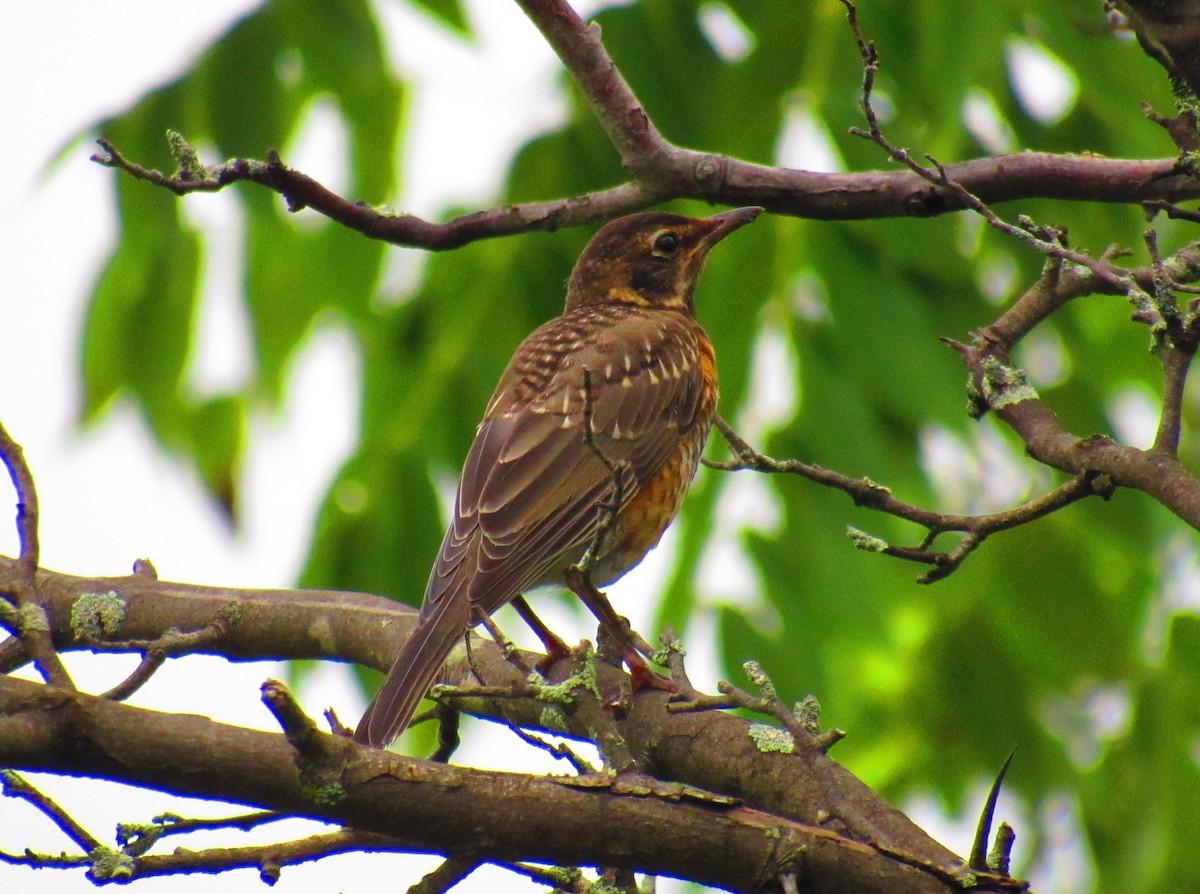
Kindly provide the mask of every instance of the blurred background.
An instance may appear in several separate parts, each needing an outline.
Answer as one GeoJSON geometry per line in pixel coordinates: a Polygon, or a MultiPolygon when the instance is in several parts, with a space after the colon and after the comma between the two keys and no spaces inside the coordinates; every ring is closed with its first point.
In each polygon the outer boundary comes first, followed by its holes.
{"type": "MultiPolygon", "coordinates": [[[[245,587],[308,585],[367,590],[419,602],[461,461],[495,379],[522,336],[561,309],[563,282],[591,229],[491,240],[440,256],[373,243],[310,212],[287,215],[278,196],[247,187],[181,199],[88,162],[100,133],[134,161],[171,171],[165,129],[182,131],[209,162],[279,149],[285,161],[345,196],[438,219],[500,202],[557,198],[623,182],[617,158],[549,49],[514,4],[469,0],[177,4],[131,0],[119,9],[50,1],[0,10],[0,70],[6,83],[6,176],[0,184],[0,420],[23,446],[39,487],[43,565],[78,575],[124,574],[144,555],[165,579],[245,587]]],[[[1200,584],[1193,532],[1139,494],[1119,493],[989,540],[949,581],[921,587],[918,568],[853,550],[846,525],[907,545],[922,533],[806,483],[703,470],[682,516],[655,554],[612,590],[614,602],[650,638],[668,622],[683,633],[694,683],[710,690],[749,657],[761,661],[786,699],[817,695],[827,723],[850,732],[834,756],[961,854],[988,783],[1010,748],[1019,748],[998,815],[1017,826],[1016,871],[1041,891],[1153,890],[1196,878],[1200,741],[1200,584]]],[[[765,217],[714,255],[698,294],[699,314],[718,346],[724,414],[758,447],[885,483],[902,499],[950,512],[993,512],[1042,493],[1058,481],[999,427],[966,419],[961,363],[936,340],[986,325],[1037,276],[1042,261],[966,214],[935,219],[833,223],[765,217]]],[[[1174,150],[1137,104],[1173,110],[1165,77],[1130,40],[1108,28],[1099,3],[899,4],[862,0],[861,23],[881,51],[877,106],[892,142],[950,161],[1024,149],[1162,158],[1174,150]]],[[[860,60],[836,0],[642,1],[601,11],[604,42],[664,135],[676,143],[770,164],[826,171],[885,168],[880,150],[845,133],[859,122],[860,60]]],[[[1158,368],[1120,299],[1079,300],[1024,342],[1018,360],[1070,430],[1148,446],[1157,420],[1158,368]]],[[[353,669],[186,659],[171,661],[132,702],[272,730],[257,689],[266,676],[289,676],[310,712],[331,706],[352,723],[366,702],[353,669]]],[[[30,775],[98,836],[164,812],[221,817],[239,809],[103,784],[30,775]]],[[[1070,227],[1073,245],[1095,252],[1121,242],[1145,263],[1138,209],[1032,200],[998,209],[1070,227]]],[[[363,891],[383,877],[414,882],[439,859],[352,855],[285,870],[279,885],[363,891]]],[[[561,772],[491,723],[466,728],[462,764],[561,772]]],[[[0,798],[0,850],[60,852],[68,842],[27,804],[0,798]]],[[[0,883],[69,893],[90,888],[82,873],[0,867],[0,883]]],[[[72,674],[93,692],[127,675],[134,658],[70,655],[72,674]]],[[[294,837],[318,826],[299,822],[172,843],[194,848],[294,837]]],[[[546,597],[545,618],[570,641],[592,633],[572,603],[546,597]]],[[[487,869],[462,890],[532,890],[513,875],[487,869]]],[[[139,881],[143,891],[208,887],[208,878],[139,881]]],[[[1191,238],[1184,225],[1159,223],[1164,252],[1191,238]]],[[[226,874],[221,884],[258,889],[256,872],[226,874]]],[[[0,552],[16,554],[15,530],[2,524],[0,552]]],[[[501,627],[525,643],[523,626],[503,612],[501,627]]],[[[427,731],[400,747],[429,751],[427,731]]],[[[1196,468],[1195,440],[1185,436],[1184,459],[1196,468]]],[[[678,202],[676,211],[711,213],[702,203],[678,202]]]]}

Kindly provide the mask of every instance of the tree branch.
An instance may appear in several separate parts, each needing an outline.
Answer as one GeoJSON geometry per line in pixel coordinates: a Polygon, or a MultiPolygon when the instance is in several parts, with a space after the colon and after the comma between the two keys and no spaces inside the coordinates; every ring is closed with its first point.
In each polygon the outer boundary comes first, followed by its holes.
{"type": "MultiPolygon", "coordinates": [[[[121,578],[90,579],[40,571],[39,587],[58,649],[92,648],[71,626],[72,610],[80,600],[102,593],[125,607],[114,636],[153,641],[171,629],[196,629],[222,610],[231,621],[230,634],[215,641],[193,642],[193,651],[241,660],[298,658],[352,660],[384,671],[416,623],[416,612],[383,597],[335,591],[272,591],[213,588],[164,582],[140,573],[121,578]]],[[[643,756],[659,777],[740,799],[750,806],[806,824],[833,821],[851,837],[882,843],[940,866],[956,859],[818,748],[794,754],[763,753],[751,737],[747,720],[723,712],[667,713],[666,693],[649,689],[632,694],[626,715],[615,722],[630,752],[643,756]]],[[[587,739],[601,708],[590,700],[569,711],[546,712],[547,704],[534,698],[456,698],[455,705],[471,713],[557,733],[587,739]],[[559,728],[546,728],[551,719],[559,728]]],[[[453,684],[473,680],[473,671],[490,686],[507,687],[524,684],[524,678],[491,642],[474,638],[471,664],[464,657],[447,666],[442,678],[453,684]]],[[[628,686],[628,678],[612,665],[596,660],[597,686],[605,692],[628,686]]],[[[17,573],[15,560],[0,557],[0,589],[17,573]]],[[[560,684],[572,671],[567,662],[558,662],[550,670],[550,684],[560,684]]],[[[69,698],[49,689],[40,703],[47,710],[69,698]]],[[[0,765],[15,765],[0,748],[0,765]]],[[[0,647],[10,663],[19,653],[0,647]]]]}
{"type": "Polygon", "coordinates": [[[93,160],[179,194],[217,190],[245,180],[279,192],[292,212],[308,207],[364,235],[394,244],[446,251],[480,239],[593,223],[674,199],[689,198],[730,205],[759,205],[774,213],[810,219],[845,220],[934,216],[970,207],[969,195],[989,204],[1031,198],[1133,203],[1170,202],[1200,197],[1200,181],[1178,172],[1176,159],[1128,160],[1029,152],[982,158],[939,167],[945,179],[964,190],[949,189],[911,170],[833,174],[772,167],[676,146],[661,135],[602,44],[598,25],[585,23],[564,0],[517,0],[577,83],[634,181],[603,190],[556,200],[504,206],[478,211],[438,224],[411,215],[391,213],[336,195],[308,176],[285,166],[274,151],[263,161],[240,158],[211,166],[200,165],[191,147],[176,133],[168,137],[180,169],[170,176],[128,160],[107,140],[98,141],[105,152],[92,155],[93,160]]]}
{"type": "MultiPolygon", "coordinates": [[[[401,838],[414,849],[453,854],[463,848],[462,828],[487,828],[489,855],[565,864],[594,863],[686,878],[732,890],[754,891],[787,869],[801,867],[812,891],[852,888],[866,892],[948,892],[963,885],[961,862],[912,862],[870,842],[857,841],[837,832],[680,790],[675,800],[650,794],[608,776],[556,779],[465,769],[363,748],[323,734],[346,758],[336,786],[307,787],[285,737],[218,724],[198,716],[162,714],[75,692],[55,690],[55,710],[46,710],[47,688],[42,685],[8,677],[0,682],[0,762],[23,769],[96,775],[179,794],[218,798],[345,824],[366,832],[401,838]],[[647,834],[647,829],[672,830],[670,834],[647,834]]],[[[1015,883],[996,878],[990,890],[1014,889],[1015,883]]]]}
{"type": "Polygon", "coordinates": [[[888,488],[867,478],[855,478],[795,459],[778,460],[757,451],[744,441],[723,418],[718,417],[715,424],[728,443],[735,459],[723,462],[703,461],[710,467],[727,471],[750,470],[775,474],[793,474],[824,486],[840,490],[849,495],[855,504],[921,525],[929,532],[918,548],[892,545],[852,528],[847,531],[857,547],[868,551],[935,566],[919,579],[919,583],[932,583],[945,578],[958,569],[964,560],[992,534],[1032,522],[1085,497],[1096,494],[1107,495],[1107,488],[1098,489],[1088,476],[1080,475],[1043,496],[1003,512],[981,515],[941,513],[906,503],[895,498],[888,488]],[[965,535],[949,553],[928,549],[938,536],[948,532],[961,532],[965,535]]]}
{"type": "Polygon", "coordinates": [[[37,578],[40,550],[38,535],[38,502],[33,478],[21,448],[10,436],[6,429],[0,424],[0,461],[6,466],[16,493],[16,522],[20,548],[16,574],[6,586],[0,587],[0,624],[12,629],[32,658],[43,679],[56,686],[71,688],[73,683],[52,645],[48,630],[48,623],[40,603],[37,578]],[[11,603],[1,597],[5,594],[11,594],[11,603]]]}

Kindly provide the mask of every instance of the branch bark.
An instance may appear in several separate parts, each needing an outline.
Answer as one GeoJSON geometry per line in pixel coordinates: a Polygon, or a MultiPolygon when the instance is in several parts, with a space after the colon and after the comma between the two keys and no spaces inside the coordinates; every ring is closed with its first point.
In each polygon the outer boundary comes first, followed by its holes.
{"type": "MultiPolygon", "coordinates": [[[[353,815],[297,802],[291,752],[282,737],[227,728],[189,715],[159,715],[101,699],[5,678],[0,691],[0,765],[91,774],[182,793],[200,794],[352,823],[356,828],[409,839],[409,827],[396,825],[386,797],[364,794],[353,815]],[[260,761],[272,764],[260,774],[260,761]]],[[[818,748],[763,754],[750,736],[748,721],[724,712],[668,713],[665,693],[646,689],[631,696],[627,716],[614,721],[627,746],[656,776],[736,799],[756,814],[749,819],[722,809],[718,826],[738,838],[752,828],[764,835],[757,812],[785,821],[779,834],[809,836],[800,826],[818,828],[817,850],[824,854],[831,831],[901,863],[952,870],[960,861],[818,748]]],[[[227,638],[194,641],[195,650],[241,660],[268,658],[323,658],[358,661],[384,670],[415,622],[415,611],[380,596],[328,591],[267,591],[201,587],[159,581],[148,575],[91,579],[40,571],[38,583],[58,649],[94,648],[97,644],[71,627],[72,608],[99,593],[126,606],[112,638],[155,640],[168,630],[205,628],[216,613],[232,620],[227,638]]],[[[447,780],[425,774],[426,762],[377,763],[395,756],[355,752],[347,757],[346,784],[372,783],[400,797],[414,797],[403,783],[381,781],[388,775],[429,781],[434,790],[447,780]]],[[[546,704],[531,698],[455,699],[455,706],[482,715],[544,729],[546,704]]],[[[493,687],[523,682],[521,675],[489,641],[477,640],[471,651],[474,673],[493,687]]],[[[578,852],[521,851],[524,832],[500,830],[509,857],[578,860],[578,852]]],[[[491,776],[479,786],[526,792],[533,804],[547,781],[491,776]]],[[[585,739],[596,725],[586,706],[559,715],[573,736],[585,739]]],[[[509,807],[490,813],[495,804],[483,797],[470,823],[513,825],[509,807]]],[[[609,692],[629,684],[619,669],[597,661],[598,687],[609,692]]],[[[648,815],[634,811],[626,818],[642,830],[643,846],[628,854],[662,850],[663,841],[646,833],[648,815]]],[[[449,666],[444,679],[463,684],[473,673],[465,658],[449,666]]],[[[455,829],[464,821],[462,801],[452,798],[427,808],[453,812],[455,829]]],[[[429,831],[421,846],[453,853],[453,841],[429,831]]],[[[19,571],[16,561],[0,556],[0,588],[19,571]]],[[[0,648],[5,670],[21,660],[11,643],[0,648]]],[[[550,682],[561,682],[569,673],[568,661],[551,667],[550,682]]],[[[614,853],[596,859],[606,865],[625,866],[614,838],[614,853]]],[[[709,884],[746,883],[748,874],[731,880],[715,870],[709,884]]],[[[717,847],[710,840],[689,832],[689,839],[696,848],[717,847]]],[[[637,868],[678,873],[681,867],[642,863],[637,868]]],[[[907,871],[889,876],[889,884],[909,884],[907,871]]],[[[675,860],[673,845],[662,852],[664,860],[675,860]]],[[[572,800],[565,817],[584,805],[572,800]]],[[[745,853],[764,860],[764,851],[751,849],[745,853]]],[[[700,817],[688,812],[684,828],[700,817]]],[[[925,869],[920,884],[931,884],[925,869]]]]}
{"type": "MultiPolygon", "coordinates": [[[[850,173],[820,173],[759,165],[718,154],[698,152],[666,144],[651,156],[636,162],[639,179],[597,192],[555,200],[509,205],[477,211],[438,224],[410,214],[386,212],[341,196],[272,155],[266,161],[234,159],[207,168],[204,179],[165,174],[127,160],[112,144],[102,140],[103,153],[93,154],[92,161],[181,194],[216,191],[236,182],[251,182],[281,194],[292,212],[310,208],[368,237],[398,245],[440,251],[456,249],[471,242],[537,230],[550,230],[595,223],[674,199],[691,198],[724,205],[758,205],[773,213],[816,220],[855,220],[935,216],[965,209],[966,205],[908,171],[874,171],[850,173]]],[[[946,175],[989,204],[1034,198],[1121,203],[1174,202],[1200,197],[1200,182],[1174,174],[1175,158],[1132,160],[1025,152],[1017,154],[982,158],[944,166],[946,175]]]]}
{"type": "MultiPolygon", "coordinates": [[[[633,180],[604,190],[560,199],[490,208],[436,223],[409,214],[386,212],[335,194],[309,176],[286,166],[274,151],[264,161],[241,158],[210,166],[198,166],[194,150],[176,133],[169,140],[181,165],[172,176],[129,161],[106,139],[91,160],[180,194],[220,190],[235,182],[252,182],[281,194],[293,212],[308,207],[364,235],[393,244],[442,251],[482,239],[594,223],[673,199],[689,198],[727,205],[758,205],[773,213],[818,220],[857,220],[940,215],[969,207],[960,195],[932,184],[910,170],[822,173],[759,165],[728,156],[678,147],[661,135],[602,44],[599,25],[585,23],[564,0],[518,0],[518,4],[541,32],[581,90],[633,180]]],[[[1173,202],[1200,197],[1200,182],[1178,170],[1177,159],[1113,159],[1096,156],[1023,152],[944,165],[944,176],[987,204],[1034,198],[1120,203],[1173,202]]]]}
{"type": "Polygon", "coordinates": [[[598,864],[687,878],[732,890],[757,891],[786,871],[800,871],[812,891],[843,890],[846,884],[862,892],[926,892],[959,889],[961,863],[931,864],[922,857],[872,841],[860,841],[832,829],[805,824],[693,790],[676,789],[672,798],[650,792],[636,779],[602,777],[543,778],[460,768],[359,747],[347,739],[321,734],[326,754],[337,756],[337,784],[314,788],[286,737],[228,726],[193,715],[164,714],[119,704],[110,700],[8,677],[0,682],[0,763],[27,770],[100,776],[177,794],[216,798],[347,825],[363,831],[398,838],[413,850],[455,854],[468,847],[478,855],[480,840],[463,841],[462,828],[486,829],[484,856],[535,859],[560,864],[598,864]]]}

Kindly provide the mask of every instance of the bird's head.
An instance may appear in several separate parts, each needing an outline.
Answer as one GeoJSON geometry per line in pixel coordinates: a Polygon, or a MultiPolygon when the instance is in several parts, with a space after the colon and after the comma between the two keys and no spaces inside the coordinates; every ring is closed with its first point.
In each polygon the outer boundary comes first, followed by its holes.
{"type": "Polygon", "coordinates": [[[692,312],[695,287],[709,250],[728,234],[755,219],[763,209],[758,207],[743,207],[705,218],[696,218],[664,213],[641,213],[617,219],[603,226],[589,242],[573,269],[568,285],[566,304],[567,312],[583,306],[618,302],[644,307],[672,308],[692,312]]]}

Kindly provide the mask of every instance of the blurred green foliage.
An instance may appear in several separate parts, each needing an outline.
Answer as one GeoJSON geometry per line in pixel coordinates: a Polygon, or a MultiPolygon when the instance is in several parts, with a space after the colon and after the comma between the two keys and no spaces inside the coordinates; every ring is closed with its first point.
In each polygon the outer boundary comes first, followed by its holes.
{"type": "MultiPolygon", "coordinates": [[[[1007,781],[1034,809],[1065,791],[1073,795],[1102,890],[1148,891],[1186,888],[1200,872],[1193,836],[1200,823],[1200,627],[1192,614],[1172,614],[1181,584],[1168,575],[1170,556],[1187,555],[1193,542],[1171,515],[1136,493],[1086,503],[988,541],[952,578],[927,588],[914,583],[921,569],[852,549],[846,525],[907,545],[922,535],[910,525],[853,507],[845,496],[796,480],[770,480],[782,521],[777,530],[741,534],[761,586],[748,612],[699,600],[696,574],[733,478],[704,469],[679,521],[686,533],[659,615],[685,631],[696,612],[718,611],[722,650],[730,668],[757,657],[784,693],[819,696],[827,722],[850,731],[836,756],[890,798],[933,789],[950,812],[976,809],[962,795],[1020,747],[1007,781]]],[[[364,355],[362,441],[323,507],[303,583],[385,592],[418,602],[441,531],[433,473],[457,469],[498,374],[522,336],[561,309],[562,282],[589,233],[569,231],[489,241],[430,258],[419,286],[401,302],[374,302],[388,248],[332,225],[294,227],[277,196],[251,187],[238,192],[248,224],[245,287],[258,367],[244,390],[211,399],[188,397],[183,381],[198,293],[202,247],[171,194],[118,176],[121,240],[97,286],[84,333],[85,416],[96,416],[118,392],[133,395],[164,446],[190,454],[209,488],[233,511],[248,407],[279,400],[289,360],[321,314],[335,314],[353,327],[364,355]]],[[[1002,507],[1054,484],[992,420],[967,420],[961,363],[937,338],[961,338],[999,313],[989,289],[1009,299],[1037,276],[1042,259],[958,214],[937,219],[832,223],[765,218],[723,247],[703,280],[697,302],[721,357],[723,415],[732,420],[756,400],[750,377],[755,342],[768,325],[795,355],[797,414],[762,440],[761,449],[876,479],[907,501],[961,512],[1002,507]],[[952,443],[973,474],[952,488],[930,443],[952,443]]],[[[985,99],[1015,140],[1011,148],[1135,157],[1170,155],[1169,141],[1140,115],[1139,101],[1171,110],[1166,78],[1133,44],[1107,31],[1098,2],[1058,3],[861,0],[862,27],[880,49],[879,101],[891,142],[953,162],[989,153],[964,126],[964,102],[985,99]],[[1031,117],[1013,87],[1008,51],[1042,47],[1074,80],[1079,95],[1056,122],[1031,117]]],[[[800,110],[851,171],[886,166],[879,149],[846,133],[859,121],[860,59],[837,0],[729,0],[728,4],[644,0],[600,13],[606,46],[668,140],[772,164],[785,129],[800,110]],[[752,40],[745,58],[723,59],[699,27],[699,8],[736,17],[752,40]]],[[[370,6],[362,1],[274,0],[235,26],[181,80],[155,91],[101,129],[128,158],[164,167],[168,126],[223,155],[258,156],[287,142],[315,100],[334,101],[351,137],[349,197],[379,204],[396,190],[404,89],[391,75],[370,6]]],[[[1056,316],[1051,329],[1062,369],[1040,388],[1072,431],[1110,432],[1113,396],[1132,385],[1154,395],[1160,384],[1143,331],[1116,298],[1086,298],[1056,316]]],[[[521,148],[507,175],[505,201],[557,198],[622,182],[617,156],[571,87],[567,123],[521,148]]],[[[1137,209],[1029,200],[999,210],[1069,227],[1073,245],[1095,252],[1120,242],[1144,260],[1137,209]]],[[[469,24],[456,0],[421,0],[417,5],[469,41],[469,24]]],[[[1160,237],[1167,252],[1188,235],[1164,223],[1160,237]]]]}

